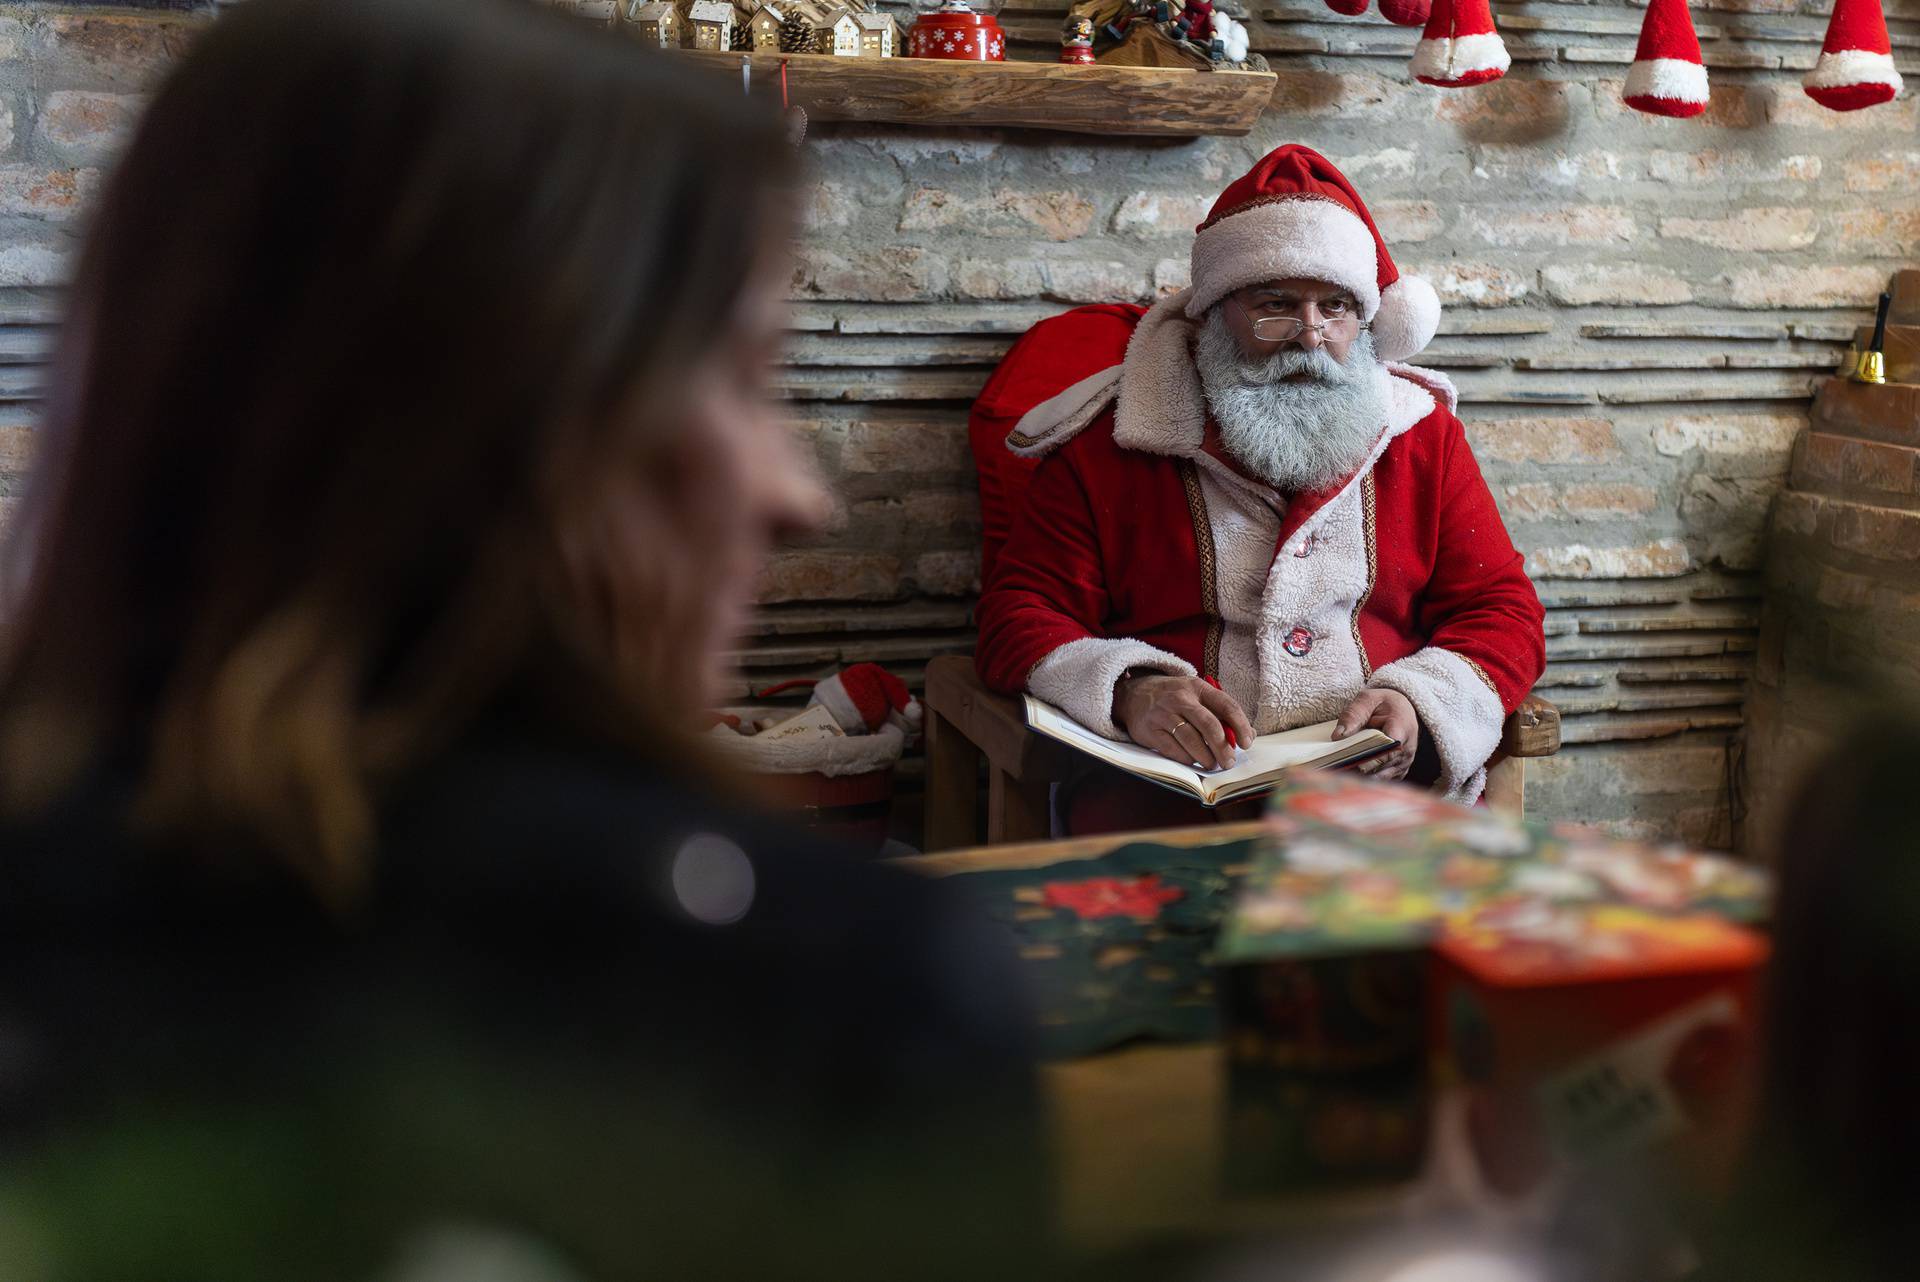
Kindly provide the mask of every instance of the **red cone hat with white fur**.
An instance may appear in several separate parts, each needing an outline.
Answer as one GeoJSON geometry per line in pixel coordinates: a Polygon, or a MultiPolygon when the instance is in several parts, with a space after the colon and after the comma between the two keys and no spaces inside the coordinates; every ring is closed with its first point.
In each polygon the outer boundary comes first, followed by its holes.
{"type": "Polygon", "coordinates": [[[1838,111],[1856,110],[1892,100],[1901,90],[1904,83],[1892,60],[1890,41],[1880,0],[1836,0],[1818,63],[1803,79],[1804,92],[1822,105],[1838,111]]]}
{"type": "Polygon", "coordinates": [[[1412,73],[1420,82],[1441,87],[1466,87],[1503,77],[1511,61],[1493,22],[1489,0],[1434,0],[1421,40],[1417,44],[1411,64],[1412,73]]]}
{"type": "Polygon", "coordinates": [[[1683,118],[1703,113],[1709,101],[1709,87],[1699,42],[1684,0],[1651,0],[1641,29],[1635,59],[1626,79],[1623,97],[1629,107],[1646,113],[1683,118]]]}
{"type": "Polygon", "coordinates": [[[1191,295],[1185,309],[1188,317],[1199,321],[1216,302],[1235,290],[1264,281],[1291,278],[1322,280],[1341,286],[1352,294],[1371,328],[1376,355],[1381,360],[1404,361],[1423,349],[1436,333],[1440,312],[1438,297],[1425,279],[1400,275],[1366,207],[1348,180],[1327,158],[1308,148],[1289,144],[1272,151],[1224,191],[1198,229],[1192,254],[1191,295]]]}

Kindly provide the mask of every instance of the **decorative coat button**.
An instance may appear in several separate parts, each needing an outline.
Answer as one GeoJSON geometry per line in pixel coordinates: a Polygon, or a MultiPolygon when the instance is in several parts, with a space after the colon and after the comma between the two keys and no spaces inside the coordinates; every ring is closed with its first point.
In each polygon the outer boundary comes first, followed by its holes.
{"type": "Polygon", "coordinates": [[[1283,647],[1287,653],[1297,658],[1304,658],[1310,651],[1314,641],[1314,635],[1305,627],[1295,626],[1289,630],[1283,642],[1283,647]]]}

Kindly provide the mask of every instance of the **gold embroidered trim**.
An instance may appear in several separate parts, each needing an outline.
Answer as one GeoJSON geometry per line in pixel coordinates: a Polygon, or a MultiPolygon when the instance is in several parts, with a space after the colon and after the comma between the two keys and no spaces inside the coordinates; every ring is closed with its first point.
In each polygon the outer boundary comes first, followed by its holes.
{"type": "Polygon", "coordinates": [[[1501,697],[1498,690],[1493,681],[1484,669],[1475,661],[1454,651],[1457,656],[1485,683],[1489,690],[1493,692],[1497,699],[1501,697]]]}
{"type": "Polygon", "coordinates": [[[1270,195],[1248,201],[1218,215],[1208,218],[1196,230],[1196,234],[1232,217],[1252,209],[1270,205],[1309,201],[1322,201],[1353,213],[1345,204],[1328,196],[1305,192],[1270,195]]]}
{"type": "Polygon", "coordinates": [[[1200,563],[1202,603],[1208,620],[1203,652],[1202,676],[1217,676],[1223,620],[1219,609],[1216,552],[1207,508],[1197,468],[1192,459],[1181,459],[1179,465],[1182,484],[1188,506],[1200,563]]]}
{"type": "Polygon", "coordinates": [[[1370,680],[1373,671],[1363,643],[1359,626],[1360,615],[1369,601],[1377,580],[1376,527],[1376,493],[1373,473],[1369,470],[1362,482],[1362,517],[1367,569],[1366,587],[1353,607],[1350,622],[1351,630],[1363,675],[1363,681],[1370,680]]]}

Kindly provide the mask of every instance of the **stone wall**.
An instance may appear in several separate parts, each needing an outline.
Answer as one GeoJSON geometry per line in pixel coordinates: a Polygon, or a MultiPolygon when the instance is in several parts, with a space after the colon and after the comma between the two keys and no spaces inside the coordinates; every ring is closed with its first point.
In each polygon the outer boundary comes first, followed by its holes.
{"type": "MultiPolygon", "coordinates": [[[[965,441],[966,404],[1010,339],[1032,321],[1076,302],[1142,298],[1183,285],[1191,230],[1216,192],[1272,145],[1299,140],[1329,153],[1361,186],[1402,266],[1433,279],[1448,309],[1425,361],[1456,379],[1474,446],[1550,608],[1547,695],[1563,706],[1567,751],[1533,773],[1528,802],[1536,811],[1727,843],[1742,805],[1732,780],[1757,621],[1761,532],[1817,376],[1831,368],[1894,264],[1920,251],[1920,106],[1914,97],[1848,116],[1818,108],[1796,83],[1819,49],[1824,5],[1798,0],[1711,0],[1695,9],[1715,92],[1709,113],[1691,122],[1642,117],[1618,101],[1641,11],[1624,3],[1532,3],[1495,9],[1515,64],[1503,82],[1451,92],[1410,83],[1405,62],[1417,33],[1312,7],[1256,8],[1249,28],[1281,77],[1271,108],[1251,138],[1151,141],[1032,132],[815,125],[793,285],[797,326],[784,388],[842,502],[838,526],[816,546],[783,553],[771,568],[742,689],[874,658],[915,679],[927,656],[969,650],[978,526],[965,441]]],[[[178,49],[202,14],[0,3],[0,243],[0,361],[0,393],[15,399],[0,439],[8,492],[26,466],[35,366],[84,197],[138,104],[139,84],[178,49]]],[[[1006,10],[1018,56],[1045,56],[1059,8],[1006,10]]],[[[1920,0],[1887,2],[1902,70],[1920,72],[1920,0]]]]}

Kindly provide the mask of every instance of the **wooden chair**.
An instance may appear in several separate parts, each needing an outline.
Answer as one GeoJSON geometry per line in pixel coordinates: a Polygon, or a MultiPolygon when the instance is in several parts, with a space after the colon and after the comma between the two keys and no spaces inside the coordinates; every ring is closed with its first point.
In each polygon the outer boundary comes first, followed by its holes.
{"type": "MultiPolygon", "coordinates": [[[[929,852],[974,845],[1047,839],[1049,837],[1049,785],[1074,778],[1086,768],[1089,759],[1062,744],[1029,731],[1018,699],[987,690],[968,655],[933,658],[926,670],[924,694],[927,762],[924,849],[929,852]],[[986,831],[981,835],[976,826],[980,763],[986,761],[988,796],[986,831]]],[[[1524,809],[1524,772],[1526,759],[1553,755],[1560,746],[1559,712],[1550,702],[1532,695],[1508,718],[1488,776],[1486,794],[1489,807],[1518,816],[1524,809]]]]}

